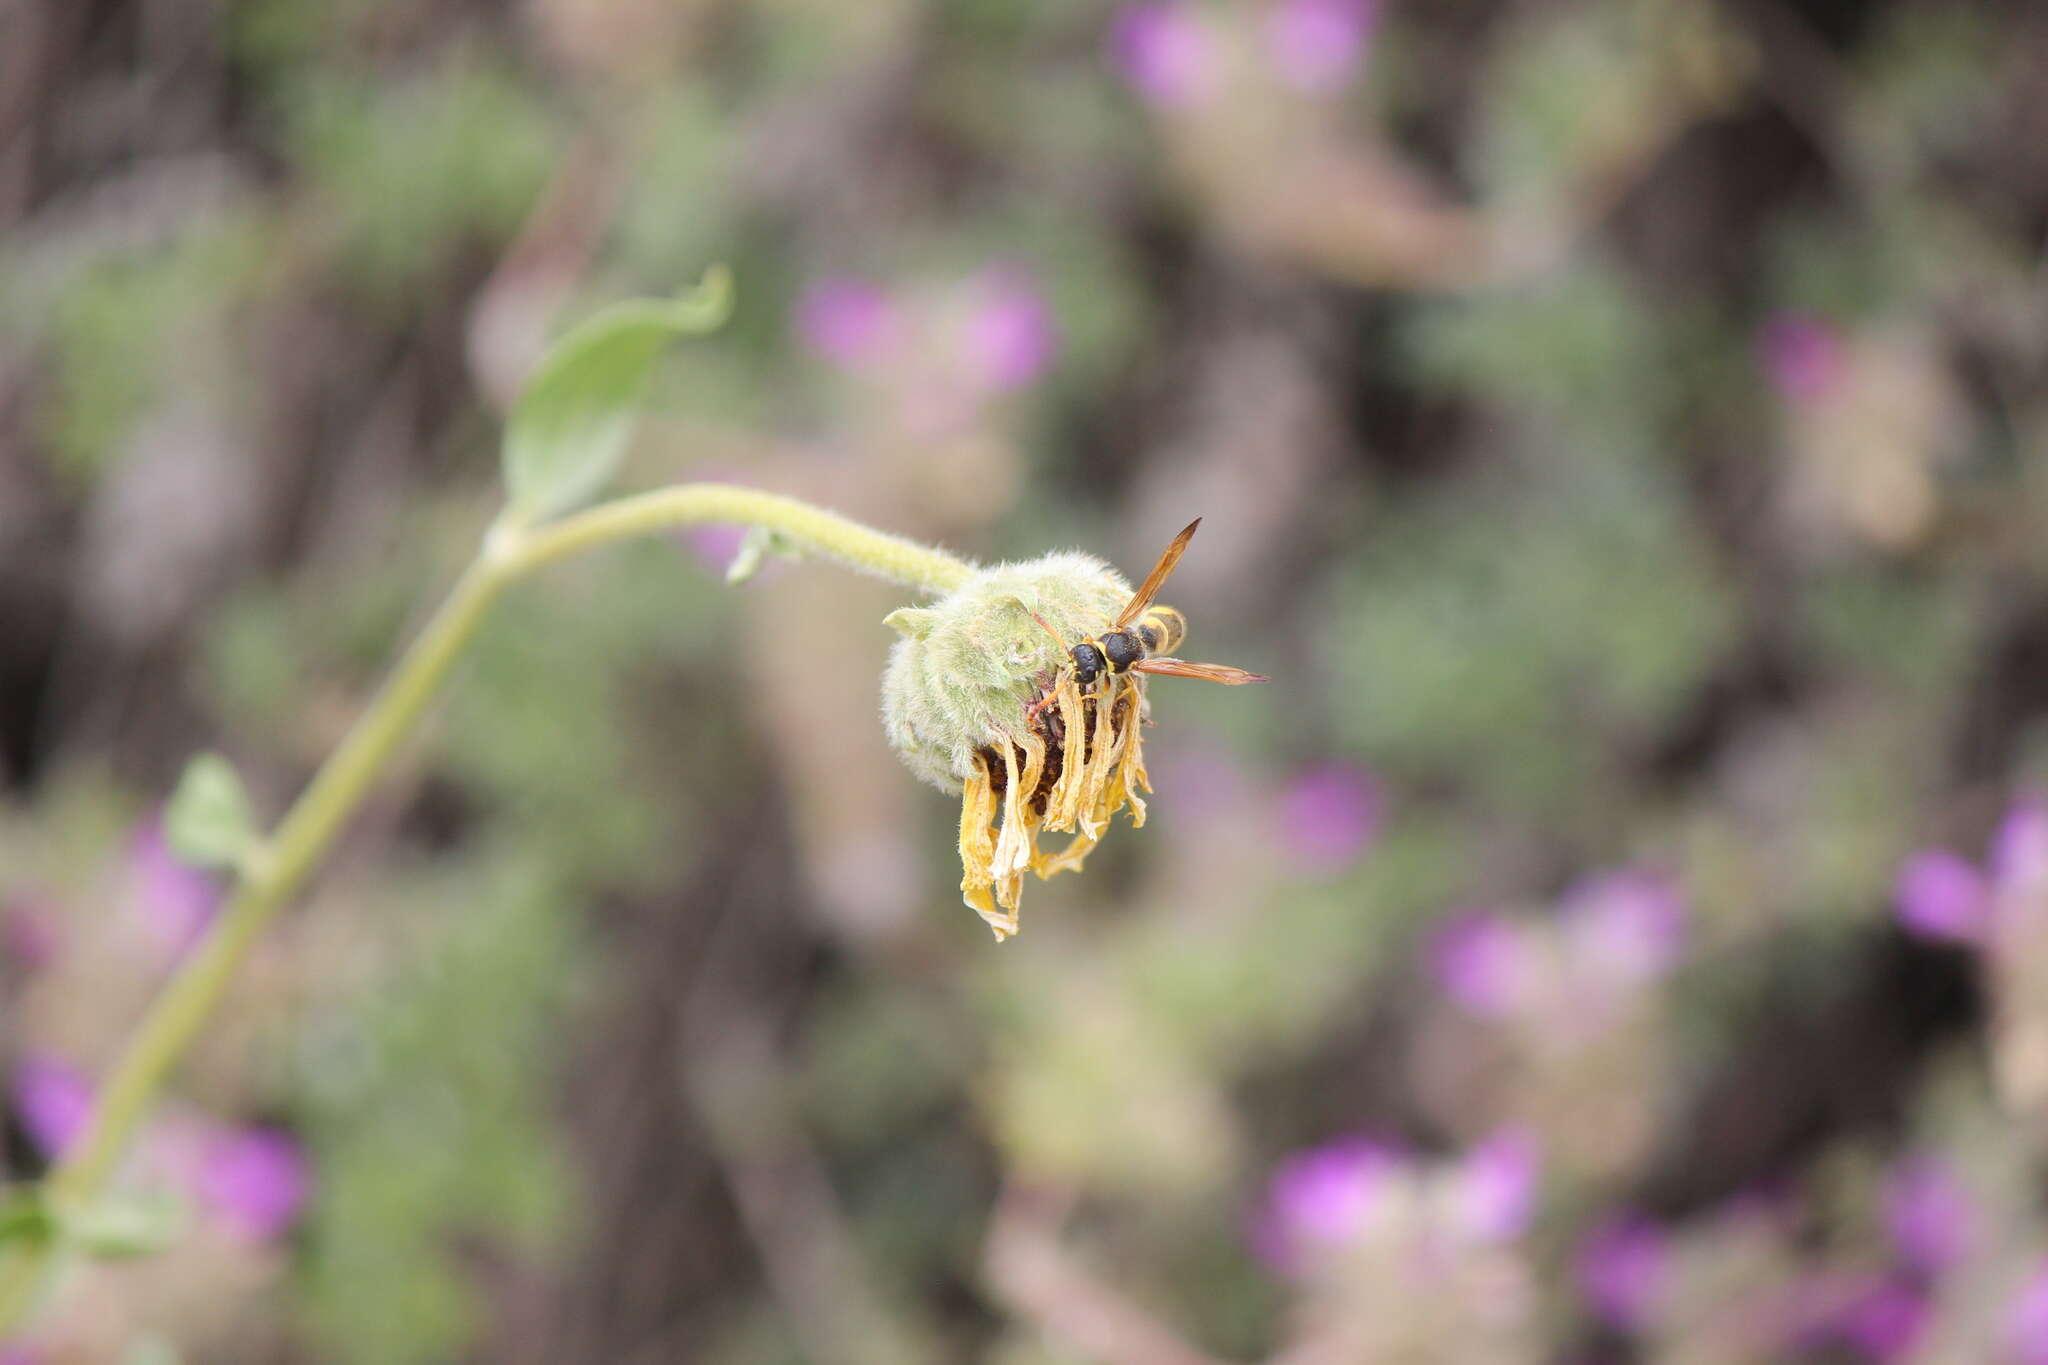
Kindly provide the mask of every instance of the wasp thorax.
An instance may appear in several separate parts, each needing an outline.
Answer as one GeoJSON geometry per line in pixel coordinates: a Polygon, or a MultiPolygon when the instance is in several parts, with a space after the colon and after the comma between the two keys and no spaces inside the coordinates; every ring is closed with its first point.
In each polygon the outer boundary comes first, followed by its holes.
{"type": "Polygon", "coordinates": [[[1002,938],[1014,932],[1024,872],[1045,876],[1079,866],[1117,810],[1128,804],[1137,823],[1144,817],[1138,790],[1147,790],[1138,732],[1145,699],[1136,675],[1107,675],[1084,688],[1073,646],[1098,635],[1131,595],[1128,583],[1103,561],[1082,553],[1065,553],[983,569],[958,590],[927,607],[898,610],[886,622],[901,633],[884,679],[883,716],[889,739],[914,775],[962,798],[962,896],[1002,938]],[[1041,853],[1036,838],[1044,831],[1074,831],[1074,840],[1055,854],[1041,853]]]}

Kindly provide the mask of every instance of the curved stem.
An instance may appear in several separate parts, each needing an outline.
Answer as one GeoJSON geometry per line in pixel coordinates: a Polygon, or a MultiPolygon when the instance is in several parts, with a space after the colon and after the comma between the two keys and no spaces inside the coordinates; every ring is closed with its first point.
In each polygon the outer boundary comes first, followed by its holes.
{"type": "Polygon", "coordinates": [[[747,488],[708,484],[675,486],[623,498],[515,536],[503,554],[521,572],[609,541],[705,522],[744,524],[777,532],[815,552],[892,581],[938,593],[958,588],[976,569],[971,563],[903,538],[877,531],[792,498],[747,488]]]}
{"type": "MultiPolygon", "coordinates": [[[[769,530],[853,567],[936,593],[958,587],[974,570],[963,560],[872,529],[796,500],[754,490],[708,484],[677,486],[622,499],[534,529],[500,523],[356,724],[283,818],[269,844],[248,864],[238,891],[150,1007],[98,1097],[88,1132],[48,1177],[47,1195],[60,1217],[96,1198],[163,1083],[223,997],[235,972],[273,916],[291,901],[322,860],[398,746],[418,723],[499,594],[510,584],[551,562],[612,542],[692,523],[734,523],[769,530]]],[[[36,1245],[0,1262],[0,1334],[25,1314],[43,1277],[50,1248],[36,1245]]]]}

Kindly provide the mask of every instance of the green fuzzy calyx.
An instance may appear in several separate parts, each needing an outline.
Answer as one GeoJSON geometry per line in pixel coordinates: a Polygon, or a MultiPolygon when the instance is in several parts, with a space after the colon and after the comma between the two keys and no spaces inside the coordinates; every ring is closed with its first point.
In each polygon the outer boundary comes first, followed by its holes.
{"type": "Polygon", "coordinates": [[[1034,611],[1059,632],[1067,647],[1101,633],[1131,596],[1130,583],[1104,561],[1080,552],[1060,552],[1029,561],[981,568],[967,583],[929,606],[897,610],[884,620],[904,637],[893,647],[883,686],[883,720],[891,744],[915,776],[949,793],[959,793],[973,772],[973,755],[1005,739],[1015,743],[1025,730],[1025,710],[1071,661],[1065,649],[1029,614],[1034,611]]]}

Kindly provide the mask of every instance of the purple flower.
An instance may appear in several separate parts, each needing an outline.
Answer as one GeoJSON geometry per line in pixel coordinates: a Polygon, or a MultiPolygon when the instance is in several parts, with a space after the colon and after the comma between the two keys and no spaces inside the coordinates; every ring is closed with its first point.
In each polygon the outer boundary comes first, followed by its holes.
{"type": "Polygon", "coordinates": [[[1453,1215],[1456,1228],[1472,1241],[1490,1243],[1511,1240],[1526,1230],[1533,1212],[1540,1181],[1540,1154],[1534,1138],[1524,1132],[1514,1131],[1498,1134],[1474,1149],[1457,1168],[1453,1177],[1453,1215]]]}
{"type": "Polygon", "coordinates": [[[1362,1232],[1380,1196],[1405,1163],[1398,1151],[1367,1138],[1346,1138],[1301,1153],[1282,1163],[1271,1179],[1266,1200],[1251,1234],[1253,1249],[1270,1267],[1287,1274],[1299,1271],[1306,1256],[1342,1246],[1362,1232]]]}
{"type": "Polygon", "coordinates": [[[12,1088],[13,1104],[30,1139],[48,1160],[61,1156],[82,1136],[91,1120],[95,1090],[83,1073],[49,1056],[33,1055],[24,1056],[15,1069],[12,1088]]]}
{"type": "Polygon", "coordinates": [[[1019,274],[998,271],[980,286],[980,298],[966,321],[965,352],[973,375],[989,389],[1006,393],[1026,386],[1039,376],[1054,356],[1055,338],[1050,312],[1041,293],[1019,274]]]}
{"type": "Polygon", "coordinates": [[[897,344],[900,329],[895,306],[883,291],[869,283],[837,277],[816,283],[800,298],[796,312],[796,328],[807,345],[821,357],[846,369],[864,368],[882,358],[897,344]]]}
{"type": "Polygon", "coordinates": [[[1654,1312],[1669,1275],[1670,1255],[1667,1238],[1654,1224],[1633,1215],[1601,1224],[1581,1244],[1576,1263],[1577,1280],[1597,1316],[1618,1330],[1631,1331],[1642,1327],[1654,1312]]]}
{"type": "Polygon", "coordinates": [[[1281,800],[1281,836],[1289,858],[1309,872],[1323,874],[1339,871],[1355,862],[1371,843],[1381,825],[1385,802],[1381,785],[1361,769],[1345,763],[1326,763],[1300,771],[1288,784],[1281,800]]]}
{"type": "Polygon", "coordinates": [[[1845,366],[1844,347],[1835,329],[1808,314],[1782,311],[1765,322],[1757,339],[1761,364],[1774,388],[1786,400],[1805,404],[1819,399],[1838,384],[1845,366]]]}
{"type": "Polygon", "coordinates": [[[1686,926],[1684,905],[1677,889],[1665,878],[1641,872],[1623,871],[1596,876],[1575,888],[1565,897],[1564,916],[1566,930],[1582,963],[1607,982],[1630,986],[1652,981],[1668,972],[1681,957],[1686,926]]]}
{"type": "Polygon", "coordinates": [[[41,1352],[30,1346],[0,1343],[0,1365],[42,1365],[44,1357],[41,1352]]]}
{"type": "Polygon", "coordinates": [[[1448,995],[1469,1012],[1484,1017],[1499,1017],[1510,1013],[1524,1000],[1531,966],[1528,946],[1521,931],[1504,917],[1491,912],[1471,912],[1455,916],[1434,934],[1429,950],[1433,972],[1448,995]]]}
{"type": "Polygon", "coordinates": [[[1896,1360],[1910,1353],[1925,1329],[1929,1308],[1923,1297],[1909,1286],[1886,1282],[1867,1289],[1842,1306],[1833,1325],[1833,1335],[1862,1352],[1870,1360],[1882,1362],[1896,1360]]]}
{"type": "Polygon", "coordinates": [[[1895,904],[1898,921],[1909,932],[1927,939],[1972,943],[1980,940],[1987,925],[1992,902],[1980,873],[1967,860],[1948,850],[1932,849],[1913,854],[1902,867],[1895,882],[1895,904]]]}
{"type": "Polygon", "coordinates": [[[309,1176],[300,1148],[292,1138],[274,1129],[250,1128],[218,1137],[206,1151],[196,1176],[197,1196],[229,1227],[251,1240],[271,1241],[286,1232],[297,1219],[308,1195],[309,1176]]]}
{"type": "Polygon", "coordinates": [[[1284,82],[1304,91],[1318,94],[1341,86],[1355,71],[1379,15],[1377,0],[1284,0],[1271,14],[1266,25],[1266,43],[1272,63],[1284,82]]]}
{"type": "Polygon", "coordinates": [[[1937,1275],[1959,1262],[1969,1253],[1976,1236],[1977,1215],[1969,1195],[1944,1161],[1924,1155],[1907,1159],[1892,1172],[1883,1192],[1884,1221],[1893,1243],[1906,1265],[1920,1274],[1937,1275]]]}
{"type": "Polygon", "coordinates": [[[2030,797],[2015,802],[2007,812],[1993,838],[1990,863],[1993,877],[2001,888],[2022,888],[2037,885],[2048,878],[2048,804],[2030,797]]]}
{"type": "Polygon", "coordinates": [[[137,911],[149,933],[175,958],[181,957],[197,944],[218,911],[223,897],[213,876],[179,861],[167,844],[160,819],[151,819],[138,828],[131,843],[129,868],[137,911]]]}
{"type": "Polygon", "coordinates": [[[688,528],[681,535],[693,556],[707,569],[723,574],[737,556],[746,538],[747,530],[738,526],[722,524],[702,524],[688,528]]]}
{"type": "Polygon", "coordinates": [[[2048,1267],[2038,1267],[2029,1277],[2006,1308],[2004,1330],[2012,1365],[2048,1365],[2048,1267]]]}
{"type": "Polygon", "coordinates": [[[1148,102],[1163,108],[1188,107],[1204,101],[1214,93],[1221,66],[1212,35],[1185,5],[1169,0],[1149,0],[1124,7],[1113,22],[1109,39],[1112,60],[1129,84],[1148,102]]]}

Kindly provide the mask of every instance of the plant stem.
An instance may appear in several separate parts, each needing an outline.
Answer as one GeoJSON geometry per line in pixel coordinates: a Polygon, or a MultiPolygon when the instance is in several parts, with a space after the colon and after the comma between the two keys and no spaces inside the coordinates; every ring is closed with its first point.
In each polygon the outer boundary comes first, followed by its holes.
{"type": "Polygon", "coordinates": [[[892,581],[938,593],[958,588],[976,569],[971,563],[903,538],[880,532],[794,499],[757,490],[723,485],[679,485],[617,500],[529,532],[506,553],[521,572],[609,541],[705,522],[742,524],[777,532],[815,552],[892,581]]]}
{"type": "MultiPolygon", "coordinates": [[[[877,531],[796,500],[754,490],[708,484],[676,486],[616,501],[537,528],[517,528],[501,521],[360,719],[289,810],[266,847],[248,862],[237,893],[150,1007],[98,1097],[88,1132],[48,1177],[47,1197],[59,1217],[88,1205],[100,1192],[163,1083],[222,999],[234,974],[271,918],[302,889],[399,745],[418,723],[501,591],[548,563],[606,544],[692,523],[734,523],[773,531],[829,557],[900,583],[940,593],[959,586],[974,566],[941,552],[877,531]]],[[[37,1244],[0,1261],[0,1334],[20,1320],[30,1306],[53,1249],[37,1244]]]]}

